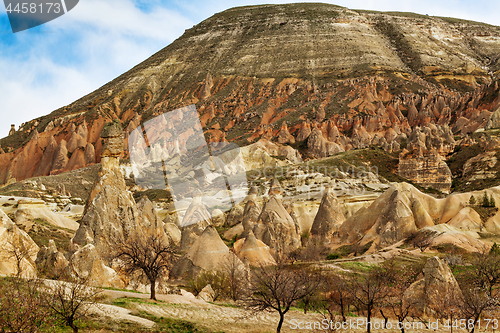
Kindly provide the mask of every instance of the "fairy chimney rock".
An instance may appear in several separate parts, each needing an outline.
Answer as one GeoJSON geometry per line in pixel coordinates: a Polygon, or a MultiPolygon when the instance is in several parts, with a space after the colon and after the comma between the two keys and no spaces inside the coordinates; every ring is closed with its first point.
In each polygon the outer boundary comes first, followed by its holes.
{"type": "Polygon", "coordinates": [[[111,165],[118,164],[119,158],[123,151],[123,147],[124,135],[122,126],[118,120],[114,120],[114,121],[107,123],[104,127],[100,135],[102,139],[101,160],[104,168],[111,165]]]}

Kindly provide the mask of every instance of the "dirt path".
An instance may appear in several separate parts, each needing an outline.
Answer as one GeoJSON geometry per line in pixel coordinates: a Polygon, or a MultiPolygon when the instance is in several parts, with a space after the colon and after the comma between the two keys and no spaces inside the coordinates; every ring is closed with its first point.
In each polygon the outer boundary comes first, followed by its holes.
{"type": "MultiPolygon", "coordinates": [[[[200,304],[175,304],[170,303],[164,304],[146,304],[142,303],[137,305],[137,309],[144,311],[157,316],[169,317],[191,321],[215,331],[222,331],[228,333],[251,333],[274,332],[279,321],[279,317],[277,313],[262,312],[254,313],[242,308],[215,305],[210,303],[200,304]]],[[[309,314],[305,315],[301,312],[295,311],[290,311],[286,316],[284,326],[282,332],[298,332],[295,330],[291,330],[289,320],[294,319],[302,321],[317,321],[322,319],[320,315],[316,314],[309,314]]]]}
{"type": "Polygon", "coordinates": [[[114,320],[124,320],[136,323],[150,328],[154,326],[155,322],[147,319],[136,316],[130,314],[130,310],[120,307],[112,305],[104,304],[99,304],[92,307],[90,311],[96,314],[112,318],[114,320]]]}

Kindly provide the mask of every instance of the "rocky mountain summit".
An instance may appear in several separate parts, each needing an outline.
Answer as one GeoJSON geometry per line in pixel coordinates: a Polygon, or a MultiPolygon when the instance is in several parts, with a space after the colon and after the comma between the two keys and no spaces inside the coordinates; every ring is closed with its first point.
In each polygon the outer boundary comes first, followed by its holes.
{"type": "Polygon", "coordinates": [[[450,191],[451,177],[444,162],[454,150],[453,135],[464,136],[485,127],[492,128],[497,121],[496,112],[500,105],[498,81],[500,40],[500,28],[474,22],[404,13],[381,13],[355,10],[326,4],[289,4],[240,7],[219,13],[188,30],[170,45],[128,72],[87,96],[46,116],[28,122],[0,142],[0,183],[10,183],[32,177],[60,173],[100,162],[102,139],[99,135],[105,123],[117,119],[125,129],[125,159],[128,155],[128,135],[141,124],[161,114],[186,105],[196,104],[205,136],[211,141],[229,141],[243,146],[269,139],[280,148],[277,156],[294,163],[300,160],[326,157],[350,150],[378,146],[390,153],[402,154],[399,175],[417,184],[446,192],[450,191]],[[413,139],[422,137],[414,131],[417,125],[427,137],[420,147],[413,139]]]}

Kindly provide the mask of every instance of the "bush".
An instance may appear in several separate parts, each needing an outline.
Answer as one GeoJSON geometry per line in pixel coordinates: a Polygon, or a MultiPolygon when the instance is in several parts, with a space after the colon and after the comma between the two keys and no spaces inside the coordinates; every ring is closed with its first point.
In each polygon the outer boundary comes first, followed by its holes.
{"type": "Polygon", "coordinates": [[[472,194],[469,200],[469,204],[472,206],[476,204],[476,200],[474,196],[472,194]]]}
{"type": "Polygon", "coordinates": [[[330,253],[332,254],[328,254],[326,258],[328,260],[335,260],[341,258],[341,256],[337,253],[330,253]]]}
{"type": "Polygon", "coordinates": [[[486,192],[485,191],[483,197],[482,202],[482,206],[485,207],[490,207],[490,201],[488,197],[486,192]]]}
{"type": "Polygon", "coordinates": [[[41,280],[25,279],[14,277],[6,277],[0,279],[0,332],[39,332],[40,329],[52,326],[55,320],[50,310],[45,305],[44,300],[40,291],[43,285],[41,280]]]}
{"type": "Polygon", "coordinates": [[[490,250],[489,254],[492,255],[500,255],[500,247],[495,241],[494,243],[490,250]]]}
{"type": "Polygon", "coordinates": [[[218,271],[207,271],[199,274],[196,278],[189,280],[188,284],[188,288],[197,296],[206,285],[210,284],[214,292],[214,301],[222,297],[225,297],[230,294],[229,281],[226,273],[218,271]]]}

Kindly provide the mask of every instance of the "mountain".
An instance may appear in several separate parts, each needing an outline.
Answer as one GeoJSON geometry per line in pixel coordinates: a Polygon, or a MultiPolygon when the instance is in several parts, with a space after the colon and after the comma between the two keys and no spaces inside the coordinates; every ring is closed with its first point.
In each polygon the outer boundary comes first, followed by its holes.
{"type": "MultiPolygon", "coordinates": [[[[439,181],[439,190],[451,187],[451,174],[441,162],[454,152],[453,134],[460,139],[492,123],[494,113],[500,106],[498,81],[500,77],[500,27],[457,19],[425,16],[409,13],[385,13],[356,10],[326,4],[302,3],[298,4],[252,6],[233,8],[217,14],[188,30],[177,40],[142,63],[90,94],[50,114],[24,123],[18,131],[0,140],[0,184],[77,169],[100,162],[101,140],[99,135],[106,122],[117,118],[128,132],[157,115],[191,104],[196,104],[206,137],[213,141],[226,140],[245,146],[264,138],[298,150],[304,159],[325,157],[339,152],[376,145],[397,156],[400,152],[403,160],[418,156],[420,165],[425,165],[427,156],[432,153],[432,164],[444,173],[430,181],[419,174],[413,177],[424,184],[439,181]],[[417,126],[431,139],[421,139],[417,126]]],[[[405,170],[413,168],[406,162],[405,170]]]]}

